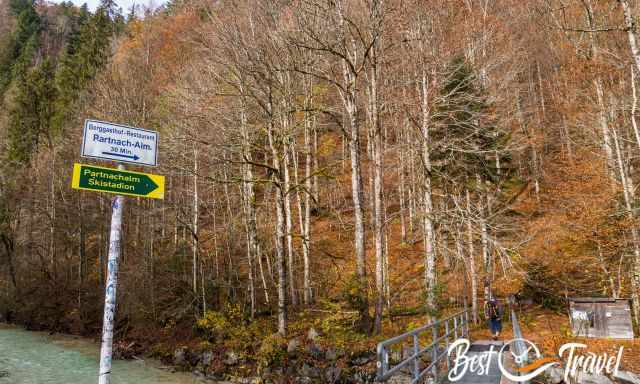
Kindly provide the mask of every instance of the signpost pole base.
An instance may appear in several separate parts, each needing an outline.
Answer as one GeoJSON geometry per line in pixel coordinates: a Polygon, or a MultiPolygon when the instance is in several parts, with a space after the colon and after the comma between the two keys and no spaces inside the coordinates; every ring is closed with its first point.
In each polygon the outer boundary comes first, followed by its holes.
{"type": "MultiPolygon", "coordinates": [[[[119,257],[121,252],[122,224],[124,197],[120,195],[116,195],[112,203],[112,214],[110,232],[110,238],[107,271],[107,278],[105,294],[105,301],[103,323],[102,340],[100,358],[99,384],[110,384],[112,361],[112,350],[116,304],[116,294],[119,257]]],[[[117,168],[124,171],[124,166],[120,164],[117,168]]]]}

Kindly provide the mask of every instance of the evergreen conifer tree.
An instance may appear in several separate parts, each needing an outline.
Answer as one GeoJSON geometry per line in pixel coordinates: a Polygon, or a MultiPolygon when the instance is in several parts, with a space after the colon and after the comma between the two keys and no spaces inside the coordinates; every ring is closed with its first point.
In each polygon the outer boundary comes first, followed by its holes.
{"type": "Polygon", "coordinates": [[[38,44],[38,40],[41,29],[41,20],[35,9],[33,0],[11,0],[9,3],[9,9],[12,16],[16,18],[16,27],[6,46],[4,51],[0,53],[0,94],[1,96],[11,82],[16,76],[16,70],[24,70],[24,63],[31,62],[33,55],[38,44]],[[16,65],[19,61],[20,65],[16,65]]]}
{"type": "Polygon", "coordinates": [[[51,134],[50,130],[54,109],[54,102],[56,95],[56,90],[53,80],[53,64],[46,58],[38,67],[27,73],[19,75],[16,79],[17,84],[14,105],[10,112],[9,131],[9,159],[21,163],[26,163],[37,148],[40,141],[44,136],[51,145],[51,134]]]}
{"type": "Polygon", "coordinates": [[[434,142],[439,143],[434,150],[434,163],[436,167],[442,169],[447,168],[448,174],[461,180],[478,176],[485,181],[496,183],[499,176],[499,171],[496,165],[496,156],[500,156],[498,163],[504,164],[508,163],[503,148],[508,138],[505,134],[498,129],[484,90],[480,85],[472,67],[464,57],[456,57],[449,66],[445,82],[440,92],[440,99],[435,118],[438,123],[434,132],[434,142]]]}

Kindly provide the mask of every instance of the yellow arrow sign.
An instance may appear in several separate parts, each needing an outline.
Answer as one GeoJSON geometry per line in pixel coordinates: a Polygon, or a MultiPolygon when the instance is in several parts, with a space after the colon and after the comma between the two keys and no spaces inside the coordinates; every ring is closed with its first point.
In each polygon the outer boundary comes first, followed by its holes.
{"type": "Polygon", "coordinates": [[[164,199],[164,176],[115,169],[75,163],[72,181],[72,188],[77,189],[112,193],[122,195],[141,197],[164,199]]]}

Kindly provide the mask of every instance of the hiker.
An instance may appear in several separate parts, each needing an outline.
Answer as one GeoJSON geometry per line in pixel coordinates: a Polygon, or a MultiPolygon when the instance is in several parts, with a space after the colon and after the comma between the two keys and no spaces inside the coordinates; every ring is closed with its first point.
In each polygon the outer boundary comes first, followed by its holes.
{"type": "Polygon", "coordinates": [[[492,297],[489,301],[485,303],[485,316],[488,321],[489,327],[492,334],[493,340],[497,340],[502,330],[502,323],[503,307],[496,299],[492,297]]]}

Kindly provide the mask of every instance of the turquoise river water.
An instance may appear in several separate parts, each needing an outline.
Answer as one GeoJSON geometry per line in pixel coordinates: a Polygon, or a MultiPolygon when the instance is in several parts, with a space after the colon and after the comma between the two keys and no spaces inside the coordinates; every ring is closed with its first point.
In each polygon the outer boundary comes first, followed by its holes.
{"type": "MultiPolygon", "coordinates": [[[[0,384],[97,384],[97,379],[99,352],[99,346],[86,340],[67,336],[50,336],[45,333],[25,331],[21,329],[0,324],[0,384]]],[[[194,376],[187,374],[173,373],[160,369],[158,364],[152,361],[135,361],[114,361],[112,379],[112,384],[194,384],[201,383],[194,376]]]]}

